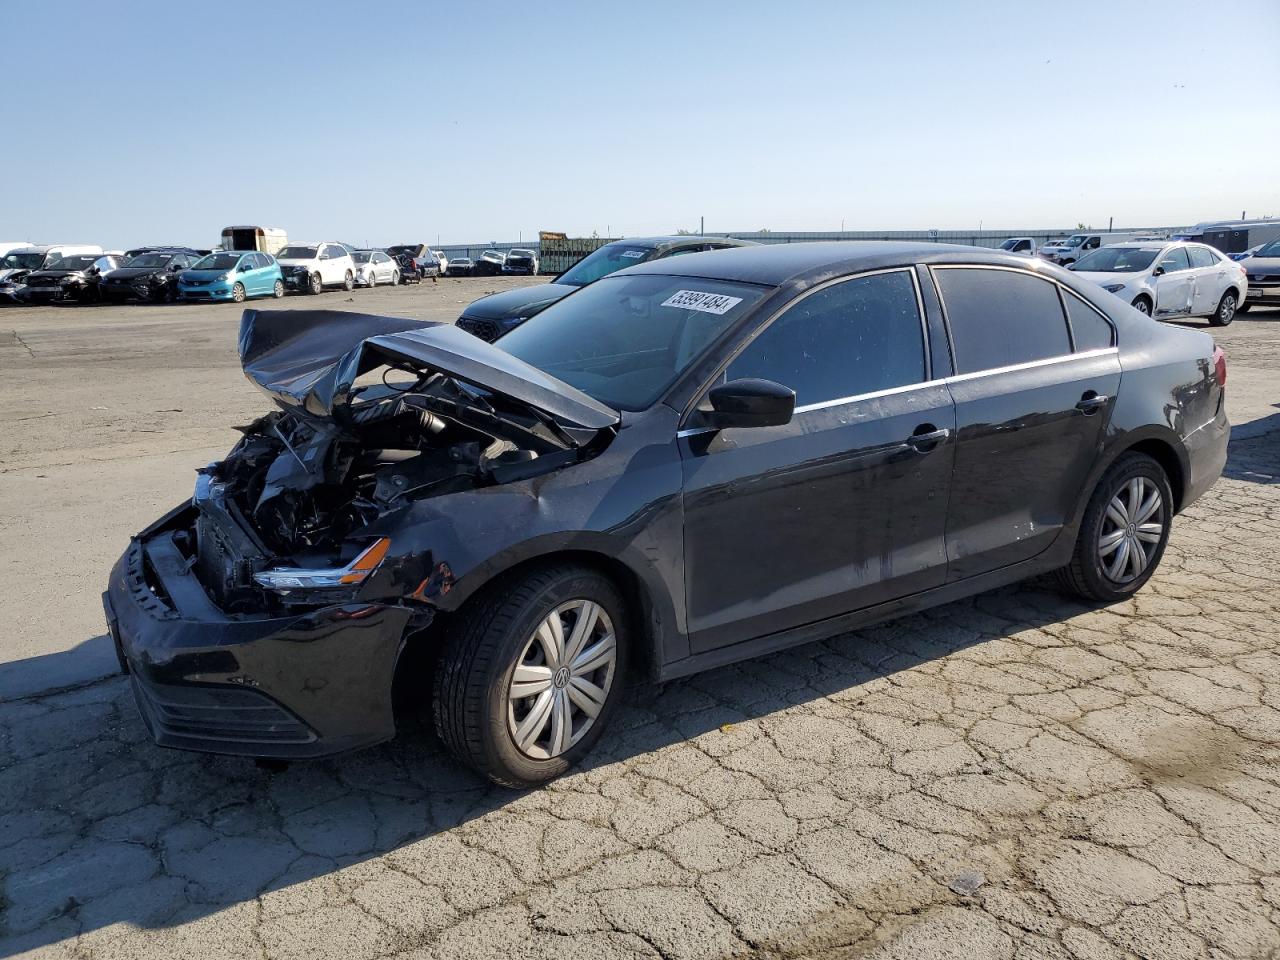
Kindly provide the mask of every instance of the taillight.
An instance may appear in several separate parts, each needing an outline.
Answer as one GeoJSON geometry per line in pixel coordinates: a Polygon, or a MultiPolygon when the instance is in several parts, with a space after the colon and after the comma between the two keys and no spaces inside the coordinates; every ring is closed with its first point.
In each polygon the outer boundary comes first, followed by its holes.
{"type": "Polygon", "coordinates": [[[1220,387],[1225,387],[1227,380],[1226,354],[1220,346],[1215,345],[1212,358],[1213,360],[1215,379],[1220,387]]]}

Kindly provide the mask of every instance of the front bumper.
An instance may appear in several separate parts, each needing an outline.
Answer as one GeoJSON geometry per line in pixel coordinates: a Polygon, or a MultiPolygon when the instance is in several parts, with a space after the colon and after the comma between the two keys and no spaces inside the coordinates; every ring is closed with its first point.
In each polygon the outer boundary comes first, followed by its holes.
{"type": "Polygon", "coordinates": [[[191,287],[179,285],[179,298],[186,300],[232,300],[232,284],[228,282],[219,282],[207,286],[191,287]]]}
{"type": "Polygon", "coordinates": [[[293,273],[285,272],[282,278],[286,289],[297,291],[310,291],[311,274],[306,272],[298,273],[293,273]]]}
{"type": "Polygon", "coordinates": [[[108,626],[123,667],[130,673],[139,710],[154,740],[162,746],[221,754],[290,759],[313,758],[365,747],[393,737],[395,729],[391,698],[392,677],[411,613],[404,607],[373,603],[345,603],[282,616],[226,614],[216,607],[174,544],[172,529],[192,507],[183,506],[133,540],[113,568],[103,600],[108,626]]]}

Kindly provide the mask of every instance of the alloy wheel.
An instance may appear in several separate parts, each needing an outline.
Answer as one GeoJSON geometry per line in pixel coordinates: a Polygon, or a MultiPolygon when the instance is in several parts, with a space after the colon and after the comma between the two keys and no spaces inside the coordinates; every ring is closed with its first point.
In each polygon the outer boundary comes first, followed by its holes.
{"type": "Polygon", "coordinates": [[[1232,294],[1228,293],[1224,295],[1219,307],[1217,319],[1220,325],[1225,325],[1231,322],[1237,310],[1236,298],[1232,294]]]}
{"type": "Polygon", "coordinates": [[[1107,578],[1116,583],[1128,583],[1142,575],[1159,549],[1164,533],[1164,503],[1159,489],[1154,482],[1144,477],[1132,477],[1116,492],[1106,507],[1098,538],[1097,554],[1100,565],[1107,578]]]}
{"type": "Polygon", "coordinates": [[[523,649],[510,678],[508,690],[508,730],[518,750],[533,759],[551,759],[564,753],[580,740],[595,723],[608,698],[616,669],[617,645],[612,622],[601,605],[587,600],[571,600],[557,606],[538,626],[523,649]]]}
{"type": "Polygon", "coordinates": [[[1146,315],[1151,315],[1151,307],[1147,300],[1143,298],[1137,298],[1131,305],[1140,312],[1146,315]]]}

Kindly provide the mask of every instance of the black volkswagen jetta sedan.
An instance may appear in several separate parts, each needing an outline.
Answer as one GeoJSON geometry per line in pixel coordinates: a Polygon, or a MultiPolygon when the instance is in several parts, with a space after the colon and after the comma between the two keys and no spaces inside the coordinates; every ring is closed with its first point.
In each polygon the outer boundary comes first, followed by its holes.
{"type": "Polygon", "coordinates": [[[736,249],[656,261],[600,279],[506,336],[501,350],[451,326],[348,313],[245,311],[239,342],[245,373],[278,407],[248,427],[228,457],[199,471],[194,496],[136,536],[111,572],[105,612],[151,734],[163,745],[252,756],[315,757],[393,737],[392,683],[428,693],[441,738],[462,759],[503,784],[534,785],[564,772],[602,737],[628,675],[668,679],[751,657],[1053,570],[1069,591],[1106,603],[1138,591],[1160,563],[1174,516],[1213,485],[1226,460],[1225,358],[1207,333],[1162,325],[1053,265],[989,251],[944,245],[821,243],[736,249]]]}
{"type": "Polygon", "coordinates": [[[458,327],[487,341],[494,341],[558,300],[603,277],[628,267],[658,259],[737,246],[754,245],[750,242],[731,238],[679,235],[613,241],[598,248],[549,283],[512,289],[477,299],[466,307],[456,323],[458,327]]]}

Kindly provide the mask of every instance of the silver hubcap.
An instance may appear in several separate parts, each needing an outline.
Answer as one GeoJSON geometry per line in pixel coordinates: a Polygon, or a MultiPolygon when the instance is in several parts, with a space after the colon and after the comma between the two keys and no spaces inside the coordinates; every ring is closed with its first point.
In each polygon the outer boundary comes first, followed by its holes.
{"type": "Polygon", "coordinates": [[[514,742],[524,755],[537,759],[549,759],[560,755],[577,743],[594,724],[608,697],[616,666],[616,641],[609,615],[595,602],[576,600],[561,604],[547,616],[530,637],[512,673],[508,694],[508,728],[514,742]]]}
{"type": "Polygon", "coordinates": [[[1098,544],[1098,556],[1104,571],[1109,579],[1118,583],[1131,582],[1146,571],[1160,543],[1163,533],[1163,502],[1158,487],[1148,479],[1139,477],[1130,480],[1114,495],[1106,509],[1098,544]]]}

